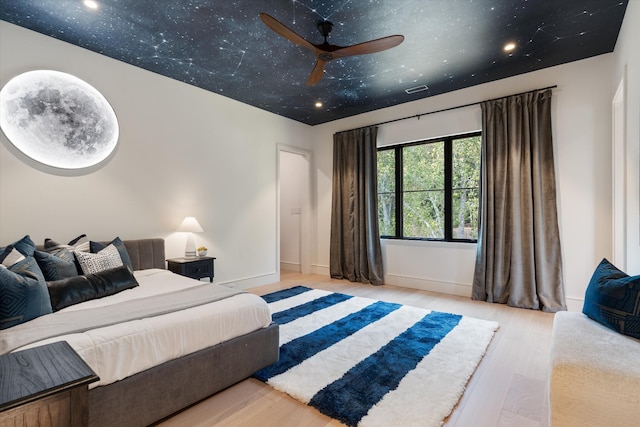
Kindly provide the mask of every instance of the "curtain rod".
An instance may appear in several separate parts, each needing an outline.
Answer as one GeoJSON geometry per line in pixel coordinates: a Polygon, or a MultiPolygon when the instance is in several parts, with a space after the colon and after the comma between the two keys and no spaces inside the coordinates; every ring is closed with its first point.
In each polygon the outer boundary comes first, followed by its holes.
{"type": "Polygon", "coordinates": [[[369,127],[378,126],[395,122],[409,119],[414,118],[418,118],[418,119],[422,116],[458,109],[480,104],[483,102],[487,102],[496,100],[511,96],[516,96],[525,94],[531,92],[537,91],[541,91],[549,89],[557,88],[557,85],[553,85],[546,87],[527,91],[511,95],[508,95],[477,102],[470,103],[463,105],[452,107],[442,109],[414,115],[390,120],[370,125],[359,127],[351,130],[361,129],[369,127]]]}

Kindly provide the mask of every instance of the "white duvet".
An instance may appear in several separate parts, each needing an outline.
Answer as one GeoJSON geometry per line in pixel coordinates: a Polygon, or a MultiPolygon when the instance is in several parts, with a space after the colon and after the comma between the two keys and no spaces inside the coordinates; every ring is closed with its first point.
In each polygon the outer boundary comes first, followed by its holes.
{"type": "MultiPolygon", "coordinates": [[[[37,342],[20,348],[24,349],[58,341],[67,341],[101,379],[91,384],[90,388],[109,384],[168,361],[268,326],[271,322],[271,315],[268,307],[262,298],[250,293],[243,293],[225,299],[195,307],[149,318],[131,321],[78,333],[63,335],[37,342]]],[[[60,311],[84,310],[170,292],[188,287],[202,285],[201,282],[159,269],[152,269],[133,272],[140,286],[105,298],[89,301],[68,307],[60,311]]]]}

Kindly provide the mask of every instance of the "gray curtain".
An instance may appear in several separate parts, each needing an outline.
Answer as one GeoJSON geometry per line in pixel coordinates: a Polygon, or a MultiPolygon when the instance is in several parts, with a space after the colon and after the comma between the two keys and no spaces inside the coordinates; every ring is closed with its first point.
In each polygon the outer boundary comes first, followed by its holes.
{"type": "Polygon", "coordinates": [[[376,145],[377,127],[369,127],[342,132],[334,134],[333,159],[332,204],[330,249],[330,274],[332,278],[381,285],[383,281],[383,272],[378,220],[377,203],[377,152],[376,145]]]}
{"type": "Polygon", "coordinates": [[[551,90],[542,90],[481,103],[483,125],[482,146],[480,227],[472,299],[507,304],[511,306],[555,312],[566,309],[563,282],[561,250],[557,214],[551,118],[551,90]]]}

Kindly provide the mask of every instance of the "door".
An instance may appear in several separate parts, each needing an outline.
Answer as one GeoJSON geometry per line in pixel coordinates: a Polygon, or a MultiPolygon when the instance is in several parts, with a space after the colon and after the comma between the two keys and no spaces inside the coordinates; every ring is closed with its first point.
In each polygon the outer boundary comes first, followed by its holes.
{"type": "Polygon", "coordinates": [[[310,168],[309,163],[310,156],[308,152],[290,147],[279,146],[279,212],[280,270],[300,272],[310,274],[310,246],[309,242],[310,236],[310,207],[309,197],[310,183],[309,172],[310,168]]]}

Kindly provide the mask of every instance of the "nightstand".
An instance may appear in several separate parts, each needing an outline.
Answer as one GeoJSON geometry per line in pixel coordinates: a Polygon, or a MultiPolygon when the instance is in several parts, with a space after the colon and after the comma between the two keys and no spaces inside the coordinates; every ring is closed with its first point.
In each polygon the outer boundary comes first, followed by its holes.
{"type": "Polygon", "coordinates": [[[88,385],[100,379],[65,340],[0,356],[0,425],[49,426],[88,426],[88,385]]]}
{"type": "Polygon", "coordinates": [[[215,257],[205,257],[187,258],[176,258],[167,260],[168,268],[171,272],[196,279],[200,279],[204,277],[209,277],[211,283],[213,282],[214,274],[214,263],[215,257]]]}

